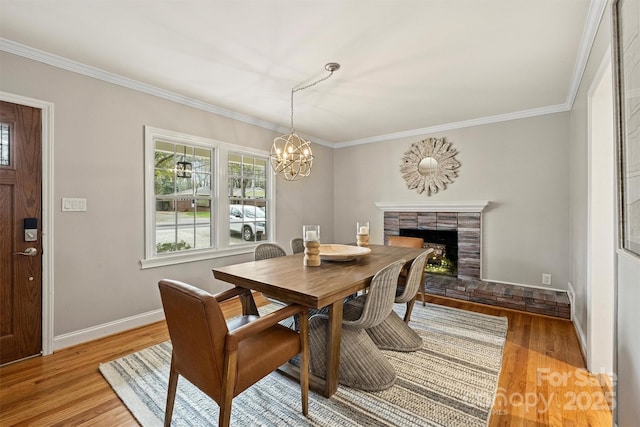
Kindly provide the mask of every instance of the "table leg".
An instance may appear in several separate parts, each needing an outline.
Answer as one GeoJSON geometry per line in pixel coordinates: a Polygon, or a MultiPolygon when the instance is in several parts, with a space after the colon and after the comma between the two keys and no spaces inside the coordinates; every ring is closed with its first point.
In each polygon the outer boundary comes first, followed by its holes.
{"type": "Polygon", "coordinates": [[[340,299],[329,306],[329,317],[327,347],[326,376],[325,389],[324,396],[329,397],[337,391],[339,376],[340,354],[343,307],[343,301],[340,299]]]}
{"type": "Polygon", "coordinates": [[[239,297],[242,307],[242,311],[243,315],[254,315],[258,316],[259,314],[252,292],[248,292],[240,295],[239,297]]]}

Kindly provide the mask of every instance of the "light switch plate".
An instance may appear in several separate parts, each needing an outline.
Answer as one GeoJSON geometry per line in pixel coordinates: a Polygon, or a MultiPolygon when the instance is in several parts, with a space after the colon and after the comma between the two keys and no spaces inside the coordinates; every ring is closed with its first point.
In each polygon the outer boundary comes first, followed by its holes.
{"type": "Polygon", "coordinates": [[[62,212],[83,212],[87,211],[87,199],[83,198],[62,198],[62,212]]]}

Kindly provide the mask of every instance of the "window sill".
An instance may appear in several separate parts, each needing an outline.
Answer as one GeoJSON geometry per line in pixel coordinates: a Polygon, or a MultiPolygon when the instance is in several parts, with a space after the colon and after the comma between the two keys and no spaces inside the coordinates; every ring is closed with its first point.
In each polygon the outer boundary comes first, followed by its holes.
{"type": "Polygon", "coordinates": [[[253,253],[255,245],[248,246],[245,246],[215,250],[209,249],[197,251],[191,251],[187,253],[179,253],[140,260],[139,262],[141,270],[153,268],[180,264],[199,261],[253,253]]]}

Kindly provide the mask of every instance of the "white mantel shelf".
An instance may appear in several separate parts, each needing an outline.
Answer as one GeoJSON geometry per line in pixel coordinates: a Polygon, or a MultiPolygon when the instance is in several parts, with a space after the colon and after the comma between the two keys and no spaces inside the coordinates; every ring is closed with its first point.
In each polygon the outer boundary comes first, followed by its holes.
{"type": "Polygon", "coordinates": [[[481,212],[489,205],[490,201],[483,200],[485,201],[436,201],[414,202],[375,202],[375,205],[384,212],[390,211],[391,212],[481,212]]]}

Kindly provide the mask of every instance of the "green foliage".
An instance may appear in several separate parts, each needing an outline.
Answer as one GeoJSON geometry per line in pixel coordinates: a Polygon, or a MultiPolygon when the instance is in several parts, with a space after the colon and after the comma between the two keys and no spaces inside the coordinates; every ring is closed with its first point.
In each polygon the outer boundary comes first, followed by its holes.
{"type": "Polygon", "coordinates": [[[156,246],[156,253],[173,252],[191,249],[191,247],[188,243],[183,240],[179,241],[181,242],[175,243],[174,242],[168,243],[158,243],[156,246]]]}

